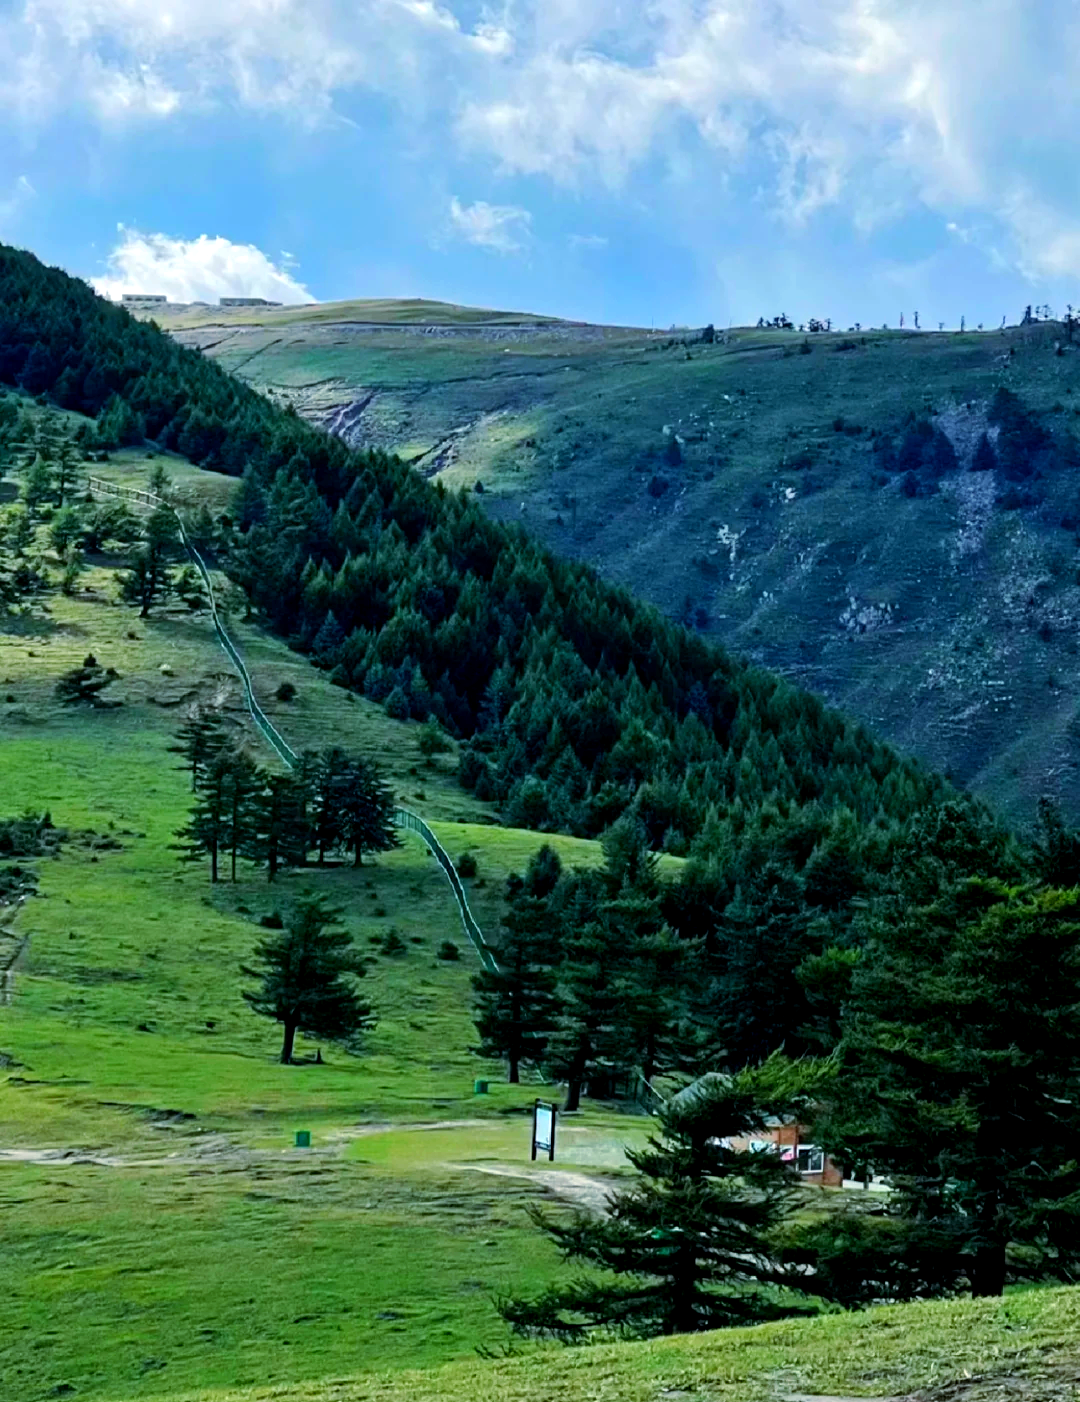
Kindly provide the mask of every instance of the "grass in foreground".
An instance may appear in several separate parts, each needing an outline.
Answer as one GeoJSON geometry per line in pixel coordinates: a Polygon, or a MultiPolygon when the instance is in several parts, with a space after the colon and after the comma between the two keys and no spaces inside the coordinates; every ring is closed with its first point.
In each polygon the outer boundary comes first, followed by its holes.
{"type": "Polygon", "coordinates": [[[553,1347],[498,1361],[478,1361],[378,1377],[316,1381],[300,1386],[199,1394],[200,1402],[364,1402],[616,1402],[651,1402],[680,1398],[717,1402],[777,1402],[817,1395],[825,1402],[846,1402],[850,1398],[892,1399],[916,1393],[918,1402],[1071,1402],[1080,1392],[1080,1288],[1031,1290],[999,1300],[929,1302],[639,1343],[568,1349],[553,1347]]]}
{"type": "MultiPolygon", "coordinates": [[[[457,1171],[418,1177],[303,1153],[242,1159],[208,1151],[202,1161],[186,1167],[96,1168],[83,1165],[0,1167],[0,1207],[4,1220],[4,1249],[0,1257],[0,1373],[4,1398],[32,1400],[69,1391],[75,1399],[114,1399],[191,1390],[302,1382],[312,1377],[429,1366],[505,1342],[505,1330],[492,1305],[493,1294],[540,1287],[555,1269],[554,1251],[526,1219],[521,1204],[538,1196],[528,1184],[457,1171]]],[[[161,1150],[184,1151],[183,1144],[165,1143],[161,1150]]]]}

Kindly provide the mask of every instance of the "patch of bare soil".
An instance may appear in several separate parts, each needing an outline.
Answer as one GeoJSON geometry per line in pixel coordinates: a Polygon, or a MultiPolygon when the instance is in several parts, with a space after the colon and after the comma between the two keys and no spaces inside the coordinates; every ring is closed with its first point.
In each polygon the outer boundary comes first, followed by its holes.
{"type": "Polygon", "coordinates": [[[1019,1371],[998,1372],[974,1375],[893,1398],[874,1398],[800,1393],[783,1395],[783,1402],[1077,1402],[1080,1397],[1080,1367],[1075,1362],[1036,1364],[1019,1371]]]}
{"type": "Polygon", "coordinates": [[[977,1375],[911,1394],[897,1402],[1076,1402],[1080,1397],[1080,1367],[1074,1361],[1060,1364],[1035,1365],[1021,1373],[1012,1372],[977,1375]]]}
{"type": "Polygon", "coordinates": [[[554,1170],[523,1170],[500,1165],[449,1163],[446,1167],[462,1171],[473,1171],[495,1176],[508,1177],[538,1183],[554,1194],[590,1212],[601,1214],[607,1210],[610,1195],[616,1185],[610,1181],[591,1177],[582,1173],[554,1170]]]}

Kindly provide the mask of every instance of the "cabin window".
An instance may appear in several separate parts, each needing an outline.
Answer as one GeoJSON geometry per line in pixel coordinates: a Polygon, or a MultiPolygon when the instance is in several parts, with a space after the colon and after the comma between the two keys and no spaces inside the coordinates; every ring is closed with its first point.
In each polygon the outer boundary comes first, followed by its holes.
{"type": "Polygon", "coordinates": [[[800,1173],[809,1174],[821,1174],[824,1170],[824,1151],[812,1145],[800,1145],[797,1152],[796,1166],[800,1173]]]}

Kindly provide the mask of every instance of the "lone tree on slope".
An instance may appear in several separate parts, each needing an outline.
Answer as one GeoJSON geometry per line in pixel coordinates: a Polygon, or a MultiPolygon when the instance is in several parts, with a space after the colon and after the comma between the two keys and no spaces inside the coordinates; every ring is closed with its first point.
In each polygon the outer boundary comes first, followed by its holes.
{"type": "Polygon", "coordinates": [[[140,603],[140,617],[146,618],[155,604],[164,602],[172,591],[174,582],[170,566],[178,545],[178,528],[175,516],[168,507],[158,507],[147,520],[144,544],[135,552],[129,571],[121,577],[121,593],[126,601],[140,603]]]}
{"type": "Polygon", "coordinates": [[[352,947],[353,937],[338,924],[340,912],[327,906],[322,898],[305,897],[296,903],[283,928],[259,942],[255,950],[257,967],[242,966],[242,973],[261,982],[257,989],[244,991],[243,996],[256,1013],[282,1023],[284,1032],[280,1063],[290,1065],[297,1031],[330,1041],[352,1043],[376,1022],[370,1005],[358,996],[352,981],[363,976],[367,968],[352,947]]]}

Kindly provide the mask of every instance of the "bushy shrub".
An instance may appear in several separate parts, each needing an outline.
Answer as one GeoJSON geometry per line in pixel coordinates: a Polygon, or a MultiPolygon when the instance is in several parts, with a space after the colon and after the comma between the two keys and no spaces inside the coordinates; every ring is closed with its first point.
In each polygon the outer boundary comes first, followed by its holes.
{"type": "Polygon", "coordinates": [[[391,928],[382,939],[380,948],[383,955],[391,957],[404,957],[408,951],[408,946],[396,928],[391,928]]]}
{"type": "Polygon", "coordinates": [[[399,685],[391,691],[384,704],[385,713],[391,718],[397,720],[407,720],[410,715],[410,708],[408,700],[403,689],[399,685]]]}

